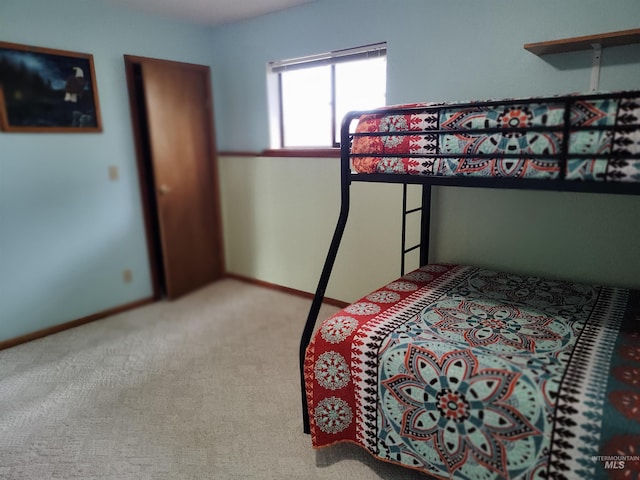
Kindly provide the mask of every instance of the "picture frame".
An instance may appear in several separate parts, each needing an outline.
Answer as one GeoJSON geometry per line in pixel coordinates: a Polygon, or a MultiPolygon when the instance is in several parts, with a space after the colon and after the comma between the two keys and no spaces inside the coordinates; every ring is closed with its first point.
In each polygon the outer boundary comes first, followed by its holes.
{"type": "Polygon", "coordinates": [[[0,42],[0,128],[7,132],[65,133],[88,133],[101,132],[102,128],[97,85],[92,54],[87,54],[4,42],[0,42]]]}

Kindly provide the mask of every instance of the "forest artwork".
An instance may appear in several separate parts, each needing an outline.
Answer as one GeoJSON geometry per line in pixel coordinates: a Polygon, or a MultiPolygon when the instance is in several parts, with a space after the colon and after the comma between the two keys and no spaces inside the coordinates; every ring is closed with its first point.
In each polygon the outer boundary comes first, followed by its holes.
{"type": "Polygon", "coordinates": [[[101,131],[100,116],[92,55],[11,44],[0,42],[0,117],[3,129],[9,131],[52,132],[92,132],[101,131]]]}

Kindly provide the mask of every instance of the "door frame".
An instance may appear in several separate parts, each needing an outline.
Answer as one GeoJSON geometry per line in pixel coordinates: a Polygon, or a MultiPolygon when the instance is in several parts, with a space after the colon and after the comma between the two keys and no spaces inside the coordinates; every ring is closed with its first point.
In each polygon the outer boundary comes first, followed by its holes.
{"type": "Polygon", "coordinates": [[[157,300],[165,296],[165,274],[162,261],[163,255],[161,244],[156,196],[146,122],[146,111],[140,111],[144,108],[144,98],[140,97],[136,82],[136,68],[149,63],[159,63],[183,67],[202,71],[207,76],[207,89],[209,117],[210,145],[211,149],[210,158],[212,164],[213,180],[212,178],[215,217],[212,221],[216,224],[217,242],[216,248],[222,270],[222,276],[226,274],[220,201],[219,171],[217,157],[217,151],[213,118],[213,100],[211,83],[210,66],[130,55],[124,55],[125,70],[129,97],[130,110],[142,207],[152,288],[153,299],[157,300]]]}

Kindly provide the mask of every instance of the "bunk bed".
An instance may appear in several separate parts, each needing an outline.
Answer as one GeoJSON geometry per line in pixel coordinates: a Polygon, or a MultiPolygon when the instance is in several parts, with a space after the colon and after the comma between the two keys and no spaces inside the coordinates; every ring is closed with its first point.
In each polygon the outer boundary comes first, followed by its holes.
{"type": "Polygon", "coordinates": [[[462,265],[429,264],[428,260],[431,187],[436,185],[640,195],[640,91],[610,93],[478,102],[404,105],[347,114],[341,130],[341,211],[301,339],[300,358],[304,428],[317,448],[341,442],[355,442],[380,459],[422,471],[437,478],[485,479],[520,478],[609,478],[608,474],[640,475],[640,291],[576,283],[462,265]],[[420,268],[398,278],[315,325],[347,220],[352,181],[422,184],[420,268]]]}

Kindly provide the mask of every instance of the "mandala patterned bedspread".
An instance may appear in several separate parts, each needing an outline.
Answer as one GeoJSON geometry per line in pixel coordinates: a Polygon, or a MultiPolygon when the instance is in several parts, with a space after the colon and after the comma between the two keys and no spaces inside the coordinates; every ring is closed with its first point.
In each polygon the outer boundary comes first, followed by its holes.
{"type": "Polygon", "coordinates": [[[545,479],[640,478],[640,292],[548,280],[457,265],[427,265],[373,292],[323,322],[306,351],[305,378],[313,446],[317,448],[344,441],[355,442],[380,459],[417,469],[439,478],[474,479],[545,479]],[[600,457],[621,458],[625,463],[622,470],[600,457]]]}
{"type": "MultiPolygon", "coordinates": [[[[425,113],[387,113],[390,107],[360,118],[352,145],[352,167],[358,173],[397,173],[438,176],[467,176],[554,179],[559,177],[561,168],[558,157],[563,151],[564,133],[561,129],[565,124],[565,103],[550,101],[536,103],[520,100],[521,104],[506,101],[490,106],[473,106],[457,107],[445,104],[413,104],[404,107],[428,106],[434,108],[425,113]],[[389,134],[381,136],[356,136],[382,132],[389,134]],[[485,132],[467,133],[469,129],[485,129],[485,132]],[[404,157],[408,155],[431,155],[431,157],[404,157]],[[409,131],[416,135],[397,135],[409,131]],[[508,158],[504,155],[522,156],[519,158],[508,158]],[[503,130],[511,128],[527,130],[503,130]]],[[[629,92],[629,96],[622,98],[590,99],[577,95],[570,105],[568,121],[567,160],[564,179],[571,180],[640,182],[640,159],[624,156],[640,154],[640,96],[629,92]],[[608,127],[604,130],[594,130],[593,127],[608,127]]]]}

